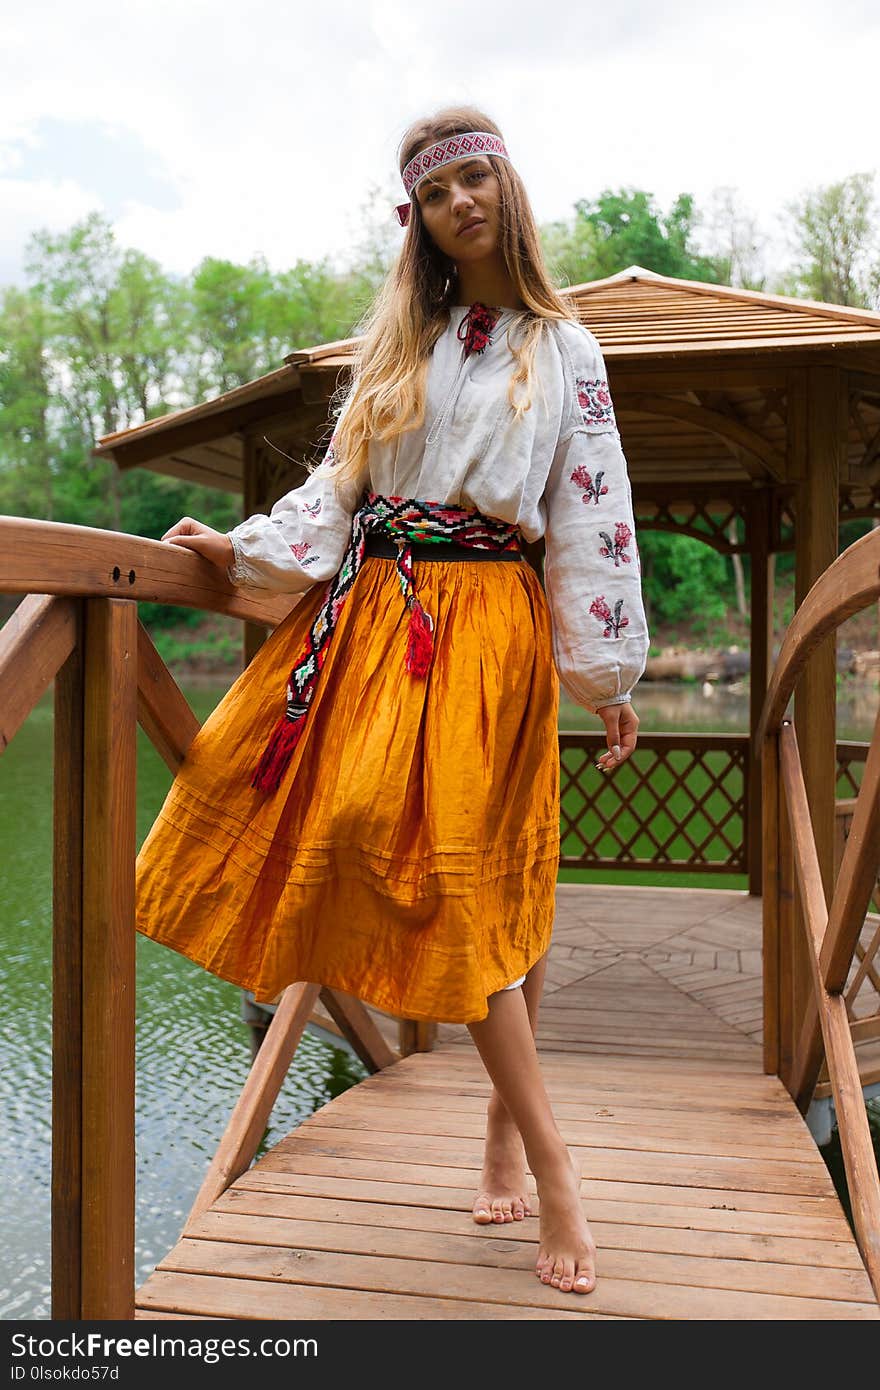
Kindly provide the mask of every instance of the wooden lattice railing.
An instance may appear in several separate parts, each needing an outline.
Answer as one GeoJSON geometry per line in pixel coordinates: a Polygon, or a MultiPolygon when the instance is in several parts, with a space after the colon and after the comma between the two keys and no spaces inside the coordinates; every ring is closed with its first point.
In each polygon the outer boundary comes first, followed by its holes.
{"type": "Polygon", "coordinates": [[[605,748],[604,735],[562,731],[560,735],[561,866],[567,868],[636,868],[685,872],[746,873],[748,868],[749,737],[735,734],[640,733],[636,749],[610,780],[595,771],[595,759],[605,748]]]}
{"type": "Polygon", "coordinates": [[[880,599],[880,531],[872,531],[849,547],[820,577],[799,607],[787,631],[771,679],[755,740],[755,752],[761,756],[763,801],[764,1023],[765,1070],[778,1072],[803,1112],[815,1091],[823,1054],[833,1095],[857,1242],[876,1293],[880,1296],[880,1186],[853,1039],[850,974],[876,888],[880,859],[880,712],[869,744],[860,785],[848,813],[849,829],[842,843],[836,880],[826,898],[794,721],[785,712],[809,655],[850,616],[880,599]],[[798,991],[803,957],[812,989],[805,997],[798,991]],[[800,920],[801,942],[795,935],[800,920]]]}

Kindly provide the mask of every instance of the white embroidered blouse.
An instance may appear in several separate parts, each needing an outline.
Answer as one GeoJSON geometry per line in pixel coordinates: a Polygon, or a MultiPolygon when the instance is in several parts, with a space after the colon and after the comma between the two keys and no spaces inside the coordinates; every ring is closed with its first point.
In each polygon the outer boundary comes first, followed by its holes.
{"type": "MultiPolygon", "coordinates": [[[[449,324],[435,344],[428,367],[424,426],[369,445],[370,482],[374,492],[472,507],[519,528],[527,542],[545,538],[544,587],[551,614],[554,660],[562,687],[575,702],[594,712],[606,705],[627,702],[645,668],[649,644],[629,478],[599,343],[587,328],[572,321],[547,320],[536,354],[532,407],[516,422],[506,393],[514,363],[509,344],[521,327],[522,311],[503,309],[484,351],[466,356],[457,332],[470,306],[451,306],[449,324]]],[[[333,437],[322,462],[302,485],[277,500],[268,514],[255,514],[228,532],[235,554],[226,574],[234,584],[295,593],[335,576],[350,540],[351,520],[363,493],[352,484],[336,484],[333,437]]]]}

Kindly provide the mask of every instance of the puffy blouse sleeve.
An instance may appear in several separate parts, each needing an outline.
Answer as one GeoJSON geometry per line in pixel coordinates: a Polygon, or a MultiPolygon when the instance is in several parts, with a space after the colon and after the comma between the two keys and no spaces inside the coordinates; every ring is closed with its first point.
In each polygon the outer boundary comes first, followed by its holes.
{"type": "Polygon", "coordinates": [[[330,579],[338,571],[350,538],[352,518],[359,501],[358,489],[351,483],[337,484],[334,474],[335,459],[332,438],[324,458],[301,486],[290,491],[275,502],[268,514],[254,514],[226,533],[232,542],[234,558],[226,570],[228,579],[235,585],[293,593],[304,591],[318,582],[330,579]]]}
{"type": "Polygon", "coordinates": [[[641,571],[628,470],[617,426],[602,353],[594,336],[582,325],[568,324],[561,340],[563,368],[566,374],[566,400],[562,426],[542,499],[546,510],[544,581],[552,622],[554,659],[562,687],[574,701],[594,713],[603,706],[627,702],[646,667],[649,641],[641,584],[641,571]]]}

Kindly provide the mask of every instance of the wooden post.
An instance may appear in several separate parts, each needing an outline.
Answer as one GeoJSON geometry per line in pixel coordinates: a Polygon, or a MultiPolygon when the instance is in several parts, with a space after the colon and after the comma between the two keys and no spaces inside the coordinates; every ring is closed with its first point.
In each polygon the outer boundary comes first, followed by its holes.
{"type": "Polygon", "coordinates": [[[82,1132],[82,901],[84,677],[83,652],[84,601],[75,599],[77,634],[73,650],[55,677],[54,695],[53,909],[52,992],[51,1316],[54,1320],[75,1321],[81,1318],[82,1132]]]}
{"type": "Polygon", "coordinates": [[[187,1219],[185,1232],[250,1165],[264,1135],[273,1106],[290,1066],[319,994],[320,984],[298,982],[285,989],[232,1113],[225,1132],[187,1219]]]}
{"type": "Polygon", "coordinates": [[[797,1025],[794,1014],[794,974],[793,955],[795,947],[795,935],[798,925],[795,918],[796,876],[790,811],[781,779],[780,758],[780,740],[777,736],[775,757],[778,779],[778,811],[777,832],[778,854],[778,890],[777,907],[779,940],[777,969],[778,995],[779,1074],[782,1079],[790,1079],[797,1040],[797,1025]]]}
{"type": "Polygon", "coordinates": [[[364,1003],[346,992],[322,986],[320,993],[320,1001],[364,1065],[373,1073],[393,1064],[400,1058],[387,1043],[364,1003]]]}
{"type": "Polygon", "coordinates": [[[416,1052],[431,1052],[436,1041],[437,1027],[436,1022],[400,1019],[398,1023],[398,1044],[400,1057],[402,1058],[416,1052]]]}
{"type": "Polygon", "coordinates": [[[132,600],[89,598],[85,600],[82,888],[82,1159],[81,1319],[132,1319],[134,1312],[135,1152],[134,1135],[135,1029],[135,925],[137,662],[137,606],[132,600]]]}
{"type": "MultiPolygon", "coordinates": [[[[773,623],[773,585],[771,531],[773,512],[773,494],[768,488],[752,491],[746,511],[747,536],[750,553],[751,591],[750,636],[750,682],[749,715],[750,749],[754,748],[755,732],[760,719],[767,688],[772,659],[773,623]]],[[[762,778],[753,774],[749,779],[747,817],[748,832],[747,853],[749,893],[759,895],[762,891],[762,778]]],[[[751,760],[752,771],[757,770],[757,763],[751,760]]]]}
{"type": "Polygon", "coordinates": [[[780,816],[784,814],[780,781],[778,737],[775,733],[764,741],[761,760],[761,776],[752,778],[761,785],[763,796],[763,833],[762,862],[763,906],[762,919],[763,929],[762,952],[763,989],[763,1064],[765,1073],[778,1075],[780,1062],[780,1029],[779,1006],[781,895],[785,872],[781,856],[780,831],[780,816]]]}
{"type": "MultiPolygon", "coordinates": [[[[798,419],[794,421],[799,457],[791,459],[797,471],[796,526],[796,608],[820,575],[837,557],[839,492],[846,438],[846,378],[840,370],[829,365],[803,368],[803,390],[792,394],[790,409],[798,419]]],[[[832,633],[812,652],[795,690],[794,710],[807,796],[826,902],[830,903],[833,886],[836,767],[836,633],[832,633]]],[[[785,1050],[789,1060],[796,1050],[801,1023],[812,998],[812,982],[800,892],[797,882],[793,883],[795,919],[791,944],[790,981],[780,980],[781,989],[791,988],[791,1032],[785,1050]]],[[[783,1078],[787,1085],[791,1074],[787,1067],[783,1078]]]]}
{"type": "MultiPolygon", "coordinates": [[[[243,520],[260,511],[267,511],[270,504],[260,494],[259,479],[257,463],[256,437],[247,430],[244,435],[243,480],[243,520]]],[[[242,642],[242,653],[243,667],[247,667],[268,636],[266,628],[261,625],[245,621],[243,625],[242,642]]]]}

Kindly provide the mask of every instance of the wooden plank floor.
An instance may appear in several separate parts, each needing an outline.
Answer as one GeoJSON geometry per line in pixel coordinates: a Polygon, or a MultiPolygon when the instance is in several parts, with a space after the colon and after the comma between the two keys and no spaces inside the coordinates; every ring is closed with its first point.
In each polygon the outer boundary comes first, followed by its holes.
{"type": "MultiPolygon", "coordinates": [[[[751,1009],[760,989],[760,949],[755,943],[755,906],[745,893],[564,885],[558,886],[558,913],[538,1034],[542,1068],[560,1128],[581,1166],[583,1203],[598,1247],[598,1286],[588,1295],[563,1294],[534,1277],[538,1215],[505,1225],[477,1226],[469,1215],[481,1162],[488,1080],[465,1027],[442,1025],[435,1052],[411,1056],[360,1083],[318,1111],[264,1157],[192,1225],[138,1292],[138,1317],[414,1319],[578,1318],[879,1319],[880,1313],[832,1182],[806,1125],[778,1078],[764,1075],[751,1009]]],[[[395,1025],[376,1014],[392,1041],[395,1025]]]]}
{"type": "MultiPolygon", "coordinates": [[[[672,983],[683,996],[679,1005],[687,1010],[693,1002],[760,1047],[762,1036],[761,898],[739,891],[611,885],[560,884],[557,888],[557,914],[546,984],[548,1002],[551,992],[571,982],[608,969],[638,963],[661,980],[672,983]]],[[[640,1006],[627,1027],[626,1047],[632,1056],[656,1051],[650,1011],[640,1006]]],[[[866,1039],[855,1044],[863,1085],[880,1082],[880,1040],[866,1039]]],[[[880,999],[870,980],[865,980],[856,1002],[855,1013],[858,1018],[877,1013],[880,999]]],[[[377,1010],[370,1011],[389,1044],[397,1050],[397,1024],[377,1010]]],[[[439,1039],[469,1037],[466,1030],[453,1025],[439,1025],[439,1039]]],[[[339,1034],[335,1023],[320,1005],[315,1010],[316,1021],[329,1032],[339,1034]]],[[[877,914],[869,914],[861,938],[866,949],[877,926],[877,914]]],[[[819,1099],[831,1093],[824,1066],[814,1095],[819,1099]]],[[[600,1049],[607,1044],[607,1033],[597,1027],[600,1049]]],[[[851,965],[850,979],[858,966],[851,965]]]]}

